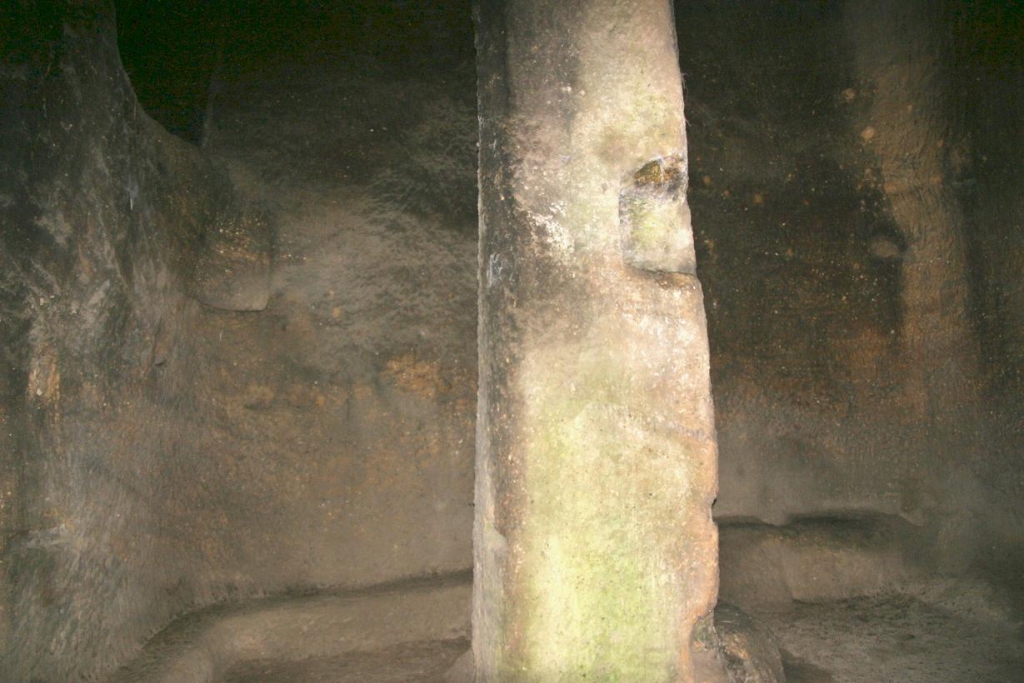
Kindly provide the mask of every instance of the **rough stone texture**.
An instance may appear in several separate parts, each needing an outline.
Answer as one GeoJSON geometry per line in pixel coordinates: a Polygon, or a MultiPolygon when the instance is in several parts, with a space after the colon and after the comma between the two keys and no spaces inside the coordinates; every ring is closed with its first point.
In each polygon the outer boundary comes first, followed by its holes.
{"type": "Polygon", "coordinates": [[[701,288],[695,277],[686,199],[686,148],[681,92],[669,2],[630,4],[598,0],[581,2],[481,2],[477,8],[481,148],[480,355],[476,490],[474,648],[479,681],[693,680],[689,643],[694,622],[715,604],[717,543],[709,509],[716,490],[715,444],[701,288]]]}
{"type": "Polygon", "coordinates": [[[76,681],[105,672],[180,608],[166,594],[182,578],[181,561],[194,539],[184,538],[158,507],[165,473],[181,466],[181,406],[193,376],[184,362],[196,306],[183,295],[204,234],[232,215],[225,207],[234,205],[228,182],[187,145],[167,134],[141,111],[117,58],[112,8],[105,3],[59,3],[47,8],[25,7],[4,30],[2,133],[0,167],[3,344],[4,498],[0,527],[4,534],[4,681],[76,681]]]}
{"type": "Polygon", "coordinates": [[[199,301],[209,306],[232,311],[261,311],[267,306],[270,294],[272,232],[268,219],[254,210],[240,208],[233,213],[237,218],[232,221],[220,221],[207,232],[192,267],[188,291],[199,301]]]}
{"type": "Polygon", "coordinates": [[[715,515],[781,523],[802,515],[872,511],[901,517],[923,529],[941,550],[939,563],[952,571],[1004,543],[1019,544],[1021,523],[1019,392],[1007,389],[1016,366],[1015,280],[1000,269],[1019,258],[1015,226],[1019,197],[995,189],[1017,163],[1006,161],[1004,145],[1020,145],[1016,119],[994,113],[1019,110],[1019,79],[1005,76],[1024,54],[1011,29],[1016,13],[995,9],[999,3],[951,4],[939,15],[934,4],[790,3],[784,11],[722,2],[680,7],[677,17],[691,143],[691,191],[699,272],[706,291],[720,455],[720,492],[715,515]],[[898,196],[886,176],[900,172],[897,159],[911,159],[922,190],[898,196]],[[999,123],[1003,140],[961,115],[968,103],[999,123]],[[980,93],[979,76],[1001,83],[980,93]]]}
{"type": "MultiPolygon", "coordinates": [[[[110,683],[216,683],[238,681],[286,681],[289,669],[302,675],[301,681],[328,680],[334,682],[361,679],[346,677],[347,668],[357,667],[365,680],[410,680],[414,670],[404,670],[405,679],[394,677],[385,662],[389,653],[396,662],[405,661],[406,668],[415,657],[398,649],[419,644],[423,647],[461,650],[469,639],[470,623],[471,575],[465,575],[383,586],[371,590],[257,600],[227,607],[216,607],[188,616],[156,636],[137,659],[110,678],[110,683]],[[357,658],[362,652],[364,657],[385,658],[378,665],[367,662],[346,663],[345,658],[357,658]],[[328,673],[332,665],[335,669],[329,679],[316,676],[312,670],[323,669],[328,673]],[[310,664],[324,659],[322,666],[310,664]]],[[[444,670],[444,663],[434,674],[434,681],[444,670]]]]}
{"type": "Polygon", "coordinates": [[[719,602],[711,618],[707,618],[699,626],[695,645],[696,679],[702,683],[785,683],[787,679],[784,672],[782,658],[777,641],[769,629],[735,606],[719,602]]]}
{"type": "MultiPolygon", "coordinates": [[[[363,585],[410,574],[469,568],[476,352],[475,102],[469,3],[376,2],[232,3],[228,15],[208,19],[209,3],[117,2],[125,39],[120,49],[143,107],[117,99],[128,96],[106,38],[70,31],[79,49],[62,48],[62,27],[34,10],[65,5],[14,0],[0,14],[3,57],[0,213],[0,517],[4,536],[5,630],[19,626],[18,664],[59,683],[124,660],[174,615],[214,602],[295,588],[363,585]],[[262,203],[277,229],[266,309],[259,313],[209,309],[184,296],[200,254],[185,246],[238,199],[209,200],[220,181],[191,149],[162,133],[144,111],[229,166],[235,186],[262,203]],[[102,101],[106,118],[86,127],[74,94],[60,105],[73,55],[84,101],[102,101]],[[55,202],[79,208],[45,212],[49,227],[34,229],[36,208],[55,202]],[[30,375],[34,391],[60,387],[58,404],[27,395],[30,375]],[[50,504],[73,523],[64,527],[41,519],[50,504]],[[151,285],[154,270],[167,272],[166,290],[151,285]],[[117,92],[98,96],[100,81],[117,92]]],[[[690,184],[698,267],[707,302],[722,481],[716,513],[745,521],[723,577],[784,600],[797,580],[804,596],[844,596],[893,587],[921,542],[923,571],[983,559],[976,574],[1018,588],[992,598],[1011,611],[1002,622],[969,604],[953,614],[895,596],[798,606],[771,621],[802,680],[1014,680],[1019,664],[1024,481],[1021,395],[1024,362],[1023,195],[1024,11],[1002,0],[940,2],[937,76],[945,102],[930,120],[949,118],[944,197],[955,193],[963,216],[967,275],[934,286],[968,289],[966,316],[980,346],[978,409],[933,428],[917,419],[923,402],[906,390],[915,371],[902,345],[903,263],[909,244],[886,197],[877,145],[883,132],[870,73],[856,71],[853,3],[704,1],[676,6],[687,101],[690,184]]],[[[672,184],[644,185],[646,157],[622,176],[641,201],[672,184]]],[[[27,679],[5,658],[0,678],[27,679]]],[[[939,398],[959,413],[962,391],[939,398]]]]}
{"type": "Polygon", "coordinates": [[[227,166],[239,190],[261,204],[275,221],[275,244],[268,305],[258,313],[202,309],[193,328],[201,348],[193,361],[204,373],[194,401],[206,418],[193,450],[209,455],[194,466],[205,485],[182,495],[182,521],[209,546],[196,570],[242,595],[308,587],[365,585],[407,576],[469,569],[471,562],[473,429],[475,385],[475,330],[474,109],[472,64],[451,71],[410,73],[404,66],[346,54],[341,46],[312,43],[308,55],[290,56],[286,64],[267,63],[239,53],[224,65],[205,152],[227,166]]]}
{"type": "Polygon", "coordinates": [[[44,26],[19,22],[25,54],[4,55],[3,314],[4,356],[2,458],[6,642],[1,680],[70,682],[101,674],[130,656],[175,615],[215,602],[294,589],[366,585],[408,576],[468,569],[471,563],[473,397],[475,392],[475,274],[473,75],[471,65],[436,77],[325,55],[274,75],[273,66],[236,52],[223,65],[219,124],[210,130],[206,151],[227,165],[238,190],[193,148],[154,125],[137,103],[118,61],[111,12],[53,17],[53,40],[43,41],[44,26]],[[278,252],[270,269],[266,249],[272,224],[278,252]],[[198,306],[186,293],[222,308],[198,306]]]}
{"type": "Polygon", "coordinates": [[[781,527],[758,523],[722,523],[720,527],[721,549],[720,595],[722,599],[748,609],[767,605],[844,600],[860,596],[881,594],[923,580],[931,574],[935,561],[925,531],[898,517],[866,516],[864,517],[799,519],[781,527]]]}
{"type": "Polygon", "coordinates": [[[1019,393],[1020,383],[1024,376],[1024,305],[1024,280],[1016,276],[1024,254],[1024,243],[1014,237],[1024,223],[1024,196],[1018,191],[1024,148],[1024,121],[1014,114],[1024,109],[1024,80],[1019,76],[1024,64],[1024,12],[1018,3],[956,3],[945,17],[953,31],[946,53],[954,68],[950,78],[957,94],[963,117],[960,130],[971,143],[969,149],[962,149],[956,165],[958,186],[968,190],[966,206],[971,228],[967,233],[972,274],[972,302],[980,338],[985,375],[1003,401],[1019,393]]]}
{"type": "Polygon", "coordinates": [[[920,593],[885,594],[836,602],[795,603],[757,614],[760,622],[771,628],[782,649],[787,683],[861,682],[895,680],[916,683],[971,681],[1011,681],[1017,679],[1024,660],[1024,648],[1019,635],[1020,617],[1004,614],[1005,604],[1003,596],[984,596],[985,587],[955,582],[920,593]]]}

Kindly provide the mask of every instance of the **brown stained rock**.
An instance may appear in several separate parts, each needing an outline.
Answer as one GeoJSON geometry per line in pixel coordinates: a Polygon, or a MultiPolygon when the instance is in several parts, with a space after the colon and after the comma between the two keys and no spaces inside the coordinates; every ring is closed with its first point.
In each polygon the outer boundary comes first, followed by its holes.
{"type": "MultiPolygon", "coordinates": [[[[180,535],[203,526],[170,521],[176,510],[193,514],[201,480],[179,487],[168,483],[191,452],[181,444],[199,429],[190,408],[197,393],[192,326],[198,306],[186,296],[197,272],[203,273],[203,249],[218,246],[202,237],[223,230],[229,208],[241,205],[225,175],[191,146],[161,130],[141,109],[119,59],[112,1],[13,7],[0,22],[0,120],[0,192],[5,207],[0,223],[0,336],[5,353],[0,382],[7,433],[13,436],[3,467],[18,471],[18,484],[6,492],[0,523],[5,542],[0,680],[98,680],[174,613],[194,603],[196,595],[181,571],[181,560],[211,547],[199,533],[186,542],[180,535]]],[[[254,247],[219,250],[242,263],[254,247]]]]}
{"type": "Polygon", "coordinates": [[[218,218],[203,234],[198,247],[188,291],[200,302],[216,308],[235,311],[260,311],[266,307],[270,294],[270,278],[272,231],[268,217],[250,209],[237,208],[218,218]]]}

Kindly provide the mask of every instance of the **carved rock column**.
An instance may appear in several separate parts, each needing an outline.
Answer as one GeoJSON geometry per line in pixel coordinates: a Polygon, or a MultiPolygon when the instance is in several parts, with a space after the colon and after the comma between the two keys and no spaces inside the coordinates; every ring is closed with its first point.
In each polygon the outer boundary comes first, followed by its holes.
{"type": "Polygon", "coordinates": [[[685,128],[671,4],[668,0],[480,0],[476,7],[480,120],[480,389],[478,415],[475,550],[474,643],[477,681],[692,681],[690,642],[696,620],[713,608],[717,588],[717,539],[710,508],[716,493],[716,449],[702,293],[696,277],[688,207],[685,128]]]}

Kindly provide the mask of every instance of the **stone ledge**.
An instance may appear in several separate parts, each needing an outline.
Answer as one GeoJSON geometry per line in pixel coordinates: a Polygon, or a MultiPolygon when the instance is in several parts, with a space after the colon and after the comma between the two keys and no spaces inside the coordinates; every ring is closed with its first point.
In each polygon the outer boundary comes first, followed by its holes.
{"type": "Polygon", "coordinates": [[[463,574],[403,582],[360,590],[294,597],[282,596],[204,610],[178,620],[155,637],[135,661],[119,670],[107,683],[217,683],[235,666],[257,660],[295,661],[379,649],[406,643],[437,640],[468,639],[470,633],[471,575],[463,574]]]}

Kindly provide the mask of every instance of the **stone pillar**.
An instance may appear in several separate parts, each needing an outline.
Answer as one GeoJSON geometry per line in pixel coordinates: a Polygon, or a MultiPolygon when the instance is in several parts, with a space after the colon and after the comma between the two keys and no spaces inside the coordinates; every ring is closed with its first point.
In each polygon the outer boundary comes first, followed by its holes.
{"type": "Polygon", "coordinates": [[[681,83],[670,0],[479,0],[476,6],[480,126],[480,360],[476,479],[474,645],[477,681],[692,681],[690,641],[696,619],[712,610],[717,592],[717,539],[710,508],[716,493],[716,449],[702,293],[697,279],[686,195],[687,167],[681,83]]]}

